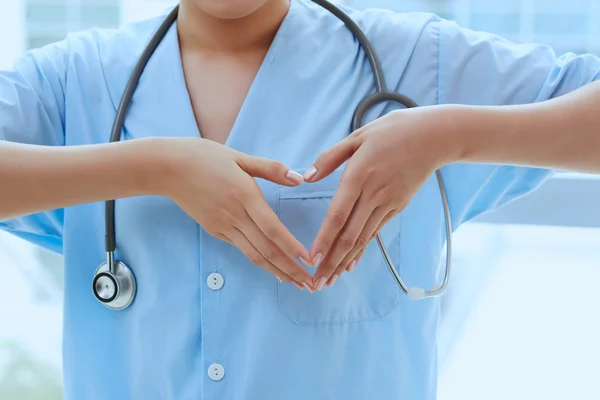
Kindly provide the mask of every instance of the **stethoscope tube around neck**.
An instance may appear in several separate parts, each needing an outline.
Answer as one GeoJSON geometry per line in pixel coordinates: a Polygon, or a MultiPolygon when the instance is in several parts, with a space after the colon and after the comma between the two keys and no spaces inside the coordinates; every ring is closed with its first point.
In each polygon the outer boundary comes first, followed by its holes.
{"type": "MultiPolygon", "coordinates": [[[[364,99],[359,103],[354,113],[350,128],[351,132],[362,127],[365,114],[373,107],[381,103],[396,102],[408,108],[418,107],[416,103],[408,97],[396,92],[390,92],[387,88],[381,63],[371,43],[357,23],[339,8],[326,0],[312,0],[313,2],[329,11],[342,21],[358,41],[368,60],[374,77],[375,92],[364,99]]],[[[115,200],[110,200],[105,202],[105,227],[106,231],[105,242],[107,262],[99,267],[94,282],[99,288],[102,282],[97,279],[102,276],[105,282],[110,279],[114,281],[118,291],[122,285],[127,292],[126,296],[132,297],[120,303],[118,297],[112,307],[109,303],[114,300],[104,298],[95,291],[96,296],[108,306],[115,309],[121,309],[129,305],[135,293],[135,280],[132,274],[124,264],[114,259],[114,253],[116,249],[115,206],[115,200]]],[[[150,59],[173,24],[177,21],[179,10],[178,4],[167,16],[150,40],[136,64],[128,81],[118,107],[111,131],[110,142],[120,142],[128,108],[144,70],[150,59]]],[[[414,287],[408,287],[403,281],[397,271],[387,251],[380,235],[375,235],[383,257],[400,289],[412,299],[416,300],[443,294],[447,287],[450,278],[452,249],[452,232],[449,205],[441,173],[438,169],[436,175],[441,196],[445,219],[446,247],[446,267],[442,284],[435,286],[429,291],[414,287]]]]}

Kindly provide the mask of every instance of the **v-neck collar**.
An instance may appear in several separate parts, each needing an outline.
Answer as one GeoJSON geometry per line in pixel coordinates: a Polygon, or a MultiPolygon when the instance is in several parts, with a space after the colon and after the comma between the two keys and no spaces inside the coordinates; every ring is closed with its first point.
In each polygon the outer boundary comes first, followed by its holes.
{"type": "MultiPolygon", "coordinates": [[[[185,80],[177,30],[177,21],[170,28],[146,66],[130,105],[124,128],[124,138],[133,138],[147,136],[201,137],[193,109],[189,92],[185,80]]],[[[243,148],[245,143],[251,135],[243,135],[244,128],[251,129],[251,123],[262,110],[258,108],[264,96],[272,96],[272,91],[276,89],[278,84],[270,80],[269,76],[286,41],[290,36],[292,23],[294,19],[298,0],[290,0],[290,6],[263,60],[244,100],[225,145],[234,148],[243,148]]]]}

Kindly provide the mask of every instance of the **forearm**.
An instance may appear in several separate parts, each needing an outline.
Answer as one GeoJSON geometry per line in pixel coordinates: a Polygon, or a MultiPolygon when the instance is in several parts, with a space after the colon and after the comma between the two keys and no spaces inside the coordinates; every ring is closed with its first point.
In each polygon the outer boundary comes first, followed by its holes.
{"type": "Polygon", "coordinates": [[[153,175],[152,168],[157,169],[156,146],[148,142],[130,141],[110,144],[64,147],[36,146],[0,141],[0,221],[37,212],[92,202],[149,194],[153,194],[153,186],[150,180],[153,175]]]}
{"type": "Polygon", "coordinates": [[[457,107],[455,116],[461,122],[456,122],[455,142],[461,147],[457,153],[460,162],[520,165],[583,172],[600,173],[600,82],[596,82],[564,96],[547,101],[528,105],[493,107],[457,107]]]}

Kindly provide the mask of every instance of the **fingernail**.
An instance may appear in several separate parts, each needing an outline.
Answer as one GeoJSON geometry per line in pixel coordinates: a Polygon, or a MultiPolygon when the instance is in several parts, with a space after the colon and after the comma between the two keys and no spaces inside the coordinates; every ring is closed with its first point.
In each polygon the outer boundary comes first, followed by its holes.
{"type": "Polygon", "coordinates": [[[275,277],[279,280],[280,284],[281,283],[283,282],[281,278],[278,276],[275,277]]]}
{"type": "Polygon", "coordinates": [[[288,180],[295,184],[301,184],[304,180],[304,179],[303,175],[302,175],[297,172],[290,170],[289,169],[286,176],[288,180]]]}
{"type": "Polygon", "coordinates": [[[353,260],[350,264],[348,268],[347,269],[348,272],[352,272],[356,266],[357,262],[356,260],[353,260]]]}
{"type": "Polygon", "coordinates": [[[303,284],[305,288],[306,288],[308,292],[312,294],[314,293],[314,289],[309,286],[305,281],[303,284]]]}
{"type": "Polygon", "coordinates": [[[327,278],[325,277],[321,277],[318,281],[316,287],[317,290],[320,291],[324,288],[325,282],[326,284],[327,278]]]}
{"type": "Polygon", "coordinates": [[[291,281],[292,284],[295,285],[298,289],[303,290],[304,288],[305,287],[301,285],[295,281],[291,281]]]}
{"type": "Polygon", "coordinates": [[[330,285],[330,287],[334,285],[338,278],[339,277],[338,274],[334,274],[331,279],[329,284],[328,285],[329,287],[330,285]]]}
{"type": "Polygon", "coordinates": [[[311,263],[303,257],[301,255],[299,258],[301,262],[308,266],[311,266],[311,263]]]}
{"type": "Polygon", "coordinates": [[[304,176],[304,180],[308,181],[309,180],[313,178],[316,174],[317,173],[317,169],[313,166],[312,166],[305,172],[304,176]]]}
{"type": "Polygon", "coordinates": [[[318,253],[313,259],[313,263],[315,267],[318,267],[323,257],[324,256],[320,253],[318,253]]]}

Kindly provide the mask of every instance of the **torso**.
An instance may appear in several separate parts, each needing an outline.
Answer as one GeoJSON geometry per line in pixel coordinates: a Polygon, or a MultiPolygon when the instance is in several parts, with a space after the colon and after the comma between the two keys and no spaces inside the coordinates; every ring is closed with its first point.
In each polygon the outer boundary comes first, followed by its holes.
{"type": "Polygon", "coordinates": [[[236,54],[212,54],[182,50],[181,55],[186,83],[200,135],[204,138],[225,144],[234,125],[241,108],[267,51],[267,48],[236,54]]]}
{"type": "MultiPolygon", "coordinates": [[[[123,312],[109,311],[94,298],[90,287],[95,268],[105,260],[105,203],[90,203],[64,210],[65,295],[64,364],[65,399],[193,399],[203,398],[264,400],[312,398],[377,399],[434,399],[438,302],[408,302],[391,278],[376,243],[370,246],[356,270],[343,276],[335,286],[313,295],[278,280],[250,262],[236,247],[212,237],[170,199],[162,196],[141,196],[116,200],[117,259],[129,265],[138,283],[135,302],[123,312]],[[221,382],[214,382],[207,371],[216,362],[227,371],[221,382]],[[224,285],[217,291],[209,286],[208,277],[215,272],[223,278],[224,285]]],[[[303,0],[292,0],[292,16],[283,26],[265,63],[263,54],[211,58],[179,50],[175,26],[157,49],[140,80],[124,123],[122,141],[152,137],[191,137],[201,135],[247,154],[275,159],[299,171],[308,168],[320,153],[347,137],[355,106],[374,89],[372,71],[354,39],[332,16],[311,11],[317,5],[303,0]]],[[[156,26],[153,22],[145,31],[119,35],[110,42],[74,49],[68,72],[65,145],[106,143],[129,74],[156,26]],[[96,55],[101,48],[102,62],[90,62],[85,52],[96,55]]],[[[437,280],[443,228],[439,190],[431,180],[402,215],[385,226],[382,235],[392,260],[407,283],[429,287],[437,280]]],[[[368,31],[381,55],[390,87],[397,87],[423,105],[436,102],[437,82],[428,71],[438,53],[436,30],[430,29],[415,52],[425,22],[408,15],[392,28],[368,31]]],[[[293,235],[310,248],[342,177],[340,171],[318,183],[289,188],[261,179],[256,180],[269,206],[293,235]]],[[[371,118],[394,108],[381,106],[372,111],[371,118]]]]}

